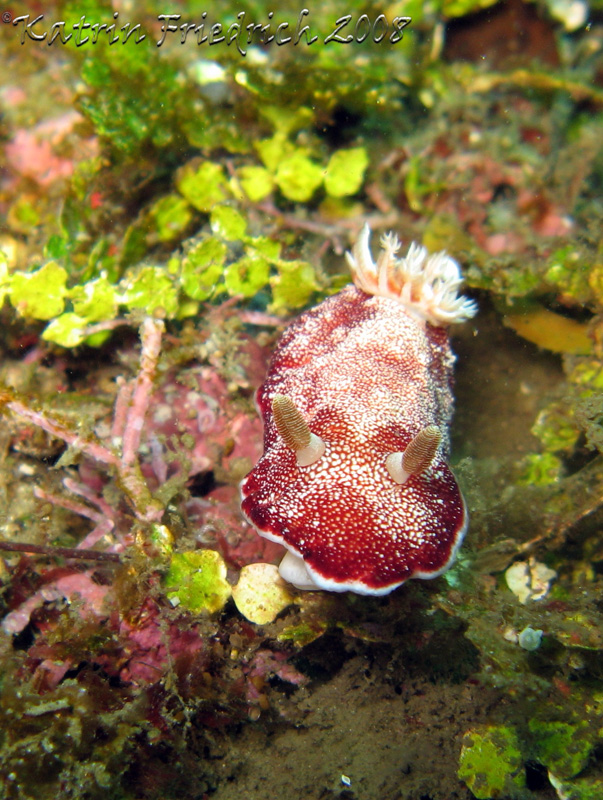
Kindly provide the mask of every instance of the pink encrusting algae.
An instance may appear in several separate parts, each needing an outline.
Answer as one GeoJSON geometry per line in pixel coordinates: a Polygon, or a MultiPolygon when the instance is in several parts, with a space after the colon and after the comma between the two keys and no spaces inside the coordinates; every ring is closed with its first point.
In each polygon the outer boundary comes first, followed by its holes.
{"type": "Polygon", "coordinates": [[[257,392],[257,403],[264,422],[264,455],[242,483],[243,512],[264,538],[283,544],[288,550],[280,566],[282,576],[301,589],[318,589],[384,595],[412,577],[433,578],[449,568],[465,534],[468,518],[461,492],[447,462],[450,449],[448,430],[453,410],[451,385],[454,357],[449,346],[447,326],[475,315],[475,305],[457,293],[462,280],[457,262],[444,253],[431,254],[413,243],[404,259],[395,258],[400,245],[393,234],[381,238],[382,253],[374,265],[368,245],[370,232],[366,225],[348,258],[355,283],[299,317],[286,330],[274,352],[266,381],[257,392]]]}

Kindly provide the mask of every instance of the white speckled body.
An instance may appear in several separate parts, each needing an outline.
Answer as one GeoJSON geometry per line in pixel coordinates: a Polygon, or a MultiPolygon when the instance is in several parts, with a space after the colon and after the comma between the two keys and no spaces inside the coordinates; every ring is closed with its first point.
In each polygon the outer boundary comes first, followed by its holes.
{"type": "MultiPolygon", "coordinates": [[[[290,395],[312,429],[320,435],[313,424],[326,408],[346,421],[350,437],[348,448],[351,452],[373,439],[380,428],[399,428],[403,439],[409,438],[431,423],[441,426],[446,435],[441,449],[447,458],[449,447],[447,432],[453,409],[451,385],[454,359],[449,345],[447,331],[413,318],[395,300],[367,295],[351,285],[294,321],[284,333],[272,357],[269,375],[258,395],[260,408],[276,393],[290,395]]],[[[265,444],[272,446],[267,433],[265,444]]],[[[351,481],[348,473],[341,480],[351,481]]]]}
{"type": "Polygon", "coordinates": [[[453,405],[451,386],[453,359],[446,330],[409,313],[400,302],[387,297],[371,296],[351,285],[300,317],[286,330],[274,354],[266,382],[258,391],[257,401],[265,423],[264,455],[242,484],[243,510],[263,536],[281,542],[302,560],[320,588],[382,595],[410,577],[434,577],[450,565],[466,527],[465,507],[455,480],[446,463],[449,450],[448,429],[453,405]],[[315,464],[301,468],[277,432],[270,407],[275,393],[290,396],[313,432],[325,442],[326,452],[315,464]],[[384,461],[393,452],[404,451],[410,440],[428,425],[438,425],[444,438],[430,468],[400,486],[393,481],[384,461]]]}

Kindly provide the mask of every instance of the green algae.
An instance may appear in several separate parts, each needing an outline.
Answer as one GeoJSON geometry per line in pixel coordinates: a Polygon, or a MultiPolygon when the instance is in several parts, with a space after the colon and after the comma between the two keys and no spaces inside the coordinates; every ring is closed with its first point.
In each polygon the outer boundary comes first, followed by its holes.
{"type": "Polygon", "coordinates": [[[178,292],[173,280],[161,266],[144,266],[140,269],[132,271],[124,277],[122,284],[125,304],[130,308],[144,310],[146,314],[155,315],[159,309],[164,316],[173,317],[178,309],[178,292]]]}
{"type": "Polygon", "coordinates": [[[13,275],[10,284],[10,301],[20,315],[24,317],[42,320],[49,320],[60,315],[64,307],[64,299],[67,292],[66,287],[67,273],[65,269],[54,261],[50,261],[36,270],[29,273],[18,272],[13,275]]]}
{"type": "Polygon", "coordinates": [[[223,273],[223,267],[227,257],[228,249],[226,244],[214,238],[208,238],[197,243],[188,248],[181,264],[182,285],[186,294],[193,300],[203,300],[209,298],[213,293],[223,273]]]}
{"type": "Polygon", "coordinates": [[[517,736],[513,729],[502,725],[500,726],[489,726],[469,731],[464,736],[460,757],[458,775],[468,786],[477,800],[488,800],[492,798],[517,798],[522,796],[521,791],[525,785],[522,756],[517,736]]]}
{"type": "Polygon", "coordinates": [[[587,722],[572,723],[561,721],[556,722],[531,719],[528,725],[531,736],[531,747],[536,759],[543,764],[557,777],[563,779],[572,778],[580,773],[588,763],[593,749],[592,733],[587,722]]]}
{"type": "Polygon", "coordinates": [[[360,190],[369,161],[366,148],[360,147],[347,150],[339,150],[334,153],[328,162],[324,179],[326,193],[332,197],[340,198],[355,194],[360,190]]]}
{"type": "MultiPolygon", "coordinates": [[[[87,281],[70,286],[67,270],[54,260],[31,272],[9,272],[4,261],[2,289],[20,315],[28,319],[50,321],[42,335],[45,340],[67,347],[74,347],[85,341],[92,345],[102,343],[107,336],[98,337],[88,328],[96,323],[109,323],[126,310],[138,311],[171,319],[196,313],[197,307],[189,305],[187,298],[198,301],[224,294],[253,298],[263,289],[271,290],[273,310],[284,311],[304,305],[319,286],[315,271],[306,261],[282,259],[280,244],[263,236],[249,236],[245,233],[247,224],[243,215],[233,206],[217,205],[209,216],[213,235],[191,242],[182,253],[175,255],[163,265],[140,264],[130,268],[116,284],[109,281],[106,272],[87,281]],[[244,257],[234,259],[232,253],[242,247],[244,257]],[[64,311],[66,302],[73,310],[64,311]]],[[[184,201],[173,194],[167,203],[160,202],[160,215],[167,215],[161,226],[165,233],[157,237],[171,239],[174,232],[190,222],[190,214],[186,211],[184,218],[178,219],[184,201]]]]}
{"type": "Polygon", "coordinates": [[[153,226],[158,240],[166,243],[181,238],[190,225],[193,218],[193,212],[188,202],[182,197],[176,194],[171,194],[160,198],[149,210],[149,220],[153,226]]]}
{"type": "Polygon", "coordinates": [[[226,578],[226,566],[220,554],[211,550],[194,551],[174,553],[163,581],[167,591],[167,595],[173,603],[181,604],[184,608],[196,613],[203,611],[216,612],[222,609],[231,594],[231,588],[226,578]]]}
{"type": "Polygon", "coordinates": [[[274,181],[285,197],[296,202],[305,202],[309,200],[323,181],[323,167],[314,161],[302,152],[298,151],[289,156],[279,160],[276,166],[274,181]]]}
{"type": "Polygon", "coordinates": [[[74,312],[89,322],[111,319],[117,314],[118,297],[114,286],[104,276],[85,284],[76,286],[70,290],[69,295],[74,312]]]}
{"type": "Polygon", "coordinates": [[[238,180],[242,189],[251,202],[256,202],[264,199],[270,195],[273,189],[274,183],[272,176],[269,170],[264,167],[257,165],[243,165],[238,172],[238,180]]]}
{"type": "Polygon", "coordinates": [[[565,800],[599,800],[603,792],[603,780],[595,777],[592,778],[588,777],[574,779],[568,782],[564,781],[551,774],[549,778],[553,786],[557,791],[559,796],[565,798],[565,800]]]}
{"type": "MultiPolygon", "coordinates": [[[[245,237],[247,227],[247,223],[243,215],[234,208],[226,205],[217,204],[212,210],[210,216],[210,224],[213,234],[227,241],[238,241],[245,237]]],[[[278,247],[277,243],[273,244],[278,247]]]]}
{"type": "Polygon", "coordinates": [[[528,486],[545,486],[554,484],[559,480],[562,473],[563,463],[561,459],[553,453],[538,453],[528,454],[522,461],[520,473],[517,480],[518,484],[528,486]]]}
{"type": "Polygon", "coordinates": [[[195,162],[185,166],[179,173],[176,182],[176,187],[181,194],[193,207],[202,212],[209,213],[216,205],[225,201],[229,195],[225,173],[223,168],[220,164],[204,161],[199,164],[195,162]]]}

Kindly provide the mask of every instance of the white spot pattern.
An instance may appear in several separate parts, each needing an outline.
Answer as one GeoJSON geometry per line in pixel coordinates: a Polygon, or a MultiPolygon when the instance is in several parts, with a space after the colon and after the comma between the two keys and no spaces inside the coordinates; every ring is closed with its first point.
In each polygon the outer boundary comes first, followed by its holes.
{"type": "Polygon", "coordinates": [[[283,543],[294,554],[302,557],[317,588],[373,594],[387,593],[410,577],[435,577],[450,565],[466,529],[466,512],[458,486],[445,462],[449,452],[448,427],[452,413],[451,377],[454,360],[445,330],[415,318],[400,302],[387,297],[371,296],[351,285],[341,292],[300,317],[285,332],[273,356],[267,380],[258,391],[257,402],[265,423],[264,455],[242,484],[243,510],[262,536],[283,543]],[[324,440],[327,449],[318,462],[300,468],[277,432],[271,413],[272,398],[276,393],[290,396],[313,432],[324,440]],[[389,453],[403,451],[410,440],[427,425],[437,425],[444,435],[431,467],[400,486],[392,481],[384,461],[389,453]]]}

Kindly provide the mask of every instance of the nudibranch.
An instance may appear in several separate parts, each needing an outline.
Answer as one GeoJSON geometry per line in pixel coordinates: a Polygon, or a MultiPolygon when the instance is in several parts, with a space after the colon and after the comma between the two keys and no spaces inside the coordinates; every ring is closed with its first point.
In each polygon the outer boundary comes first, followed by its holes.
{"type": "Polygon", "coordinates": [[[452,564],[469,522],[463,496],[447,463],[450,447],[448,429],[453,410],[452,381],[453,356],[448,341],[447,325],[470,318],[477,312],[474,303],[457,293],[462,281],[458,264],[443,251],[429,256],[425,248],[412,243],[405,258],[395,257],[401,245],[393,233],[382,237],[380,256],[374,264],[369,247],[370,230],[366,225],[348,258],[354,283],[297,318],[284,332],[273,355],[265,383],[259,389],[255,398],[264,422],[264,454],[242,483],[242,511],[261,536],[284,545],[288,551],[279,566],[282,577],[298,588],[354,592],[367,595],[385,595],[410,578],[434,578],[452,564]]]}

